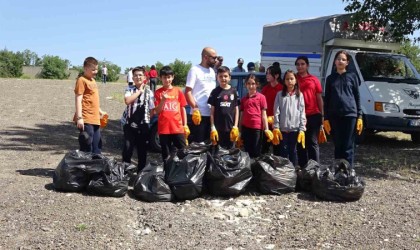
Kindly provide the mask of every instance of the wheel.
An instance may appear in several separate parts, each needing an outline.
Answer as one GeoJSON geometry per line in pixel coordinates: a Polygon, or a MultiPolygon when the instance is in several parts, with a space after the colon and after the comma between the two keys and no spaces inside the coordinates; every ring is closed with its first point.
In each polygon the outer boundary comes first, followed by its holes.
{"type": "Polygon", "coordinates": [[[412,142],[416,144],[420,144],[420,132],[414,132],[412,133],[411,134],[411,138],[412,142]]]}
{"type": "Polygon", "coordinates": [[[150,134],[149,145],[150,149],[156,152],[161,152],[161,148],[159,139],[159,135],[157,129],[157,123],[155,123],[152,127],[150,131],[151,131],[150,134]]]}

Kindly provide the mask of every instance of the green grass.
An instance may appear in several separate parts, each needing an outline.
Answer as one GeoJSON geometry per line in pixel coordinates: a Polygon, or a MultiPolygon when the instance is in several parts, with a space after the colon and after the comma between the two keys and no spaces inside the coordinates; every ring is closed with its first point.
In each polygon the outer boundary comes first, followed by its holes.
{"type": "Polygon", "coordinates": [[[87,229],[87,225],[83,223],[79,224],[74,227],[79,231],[83,231],[87,229]]]}

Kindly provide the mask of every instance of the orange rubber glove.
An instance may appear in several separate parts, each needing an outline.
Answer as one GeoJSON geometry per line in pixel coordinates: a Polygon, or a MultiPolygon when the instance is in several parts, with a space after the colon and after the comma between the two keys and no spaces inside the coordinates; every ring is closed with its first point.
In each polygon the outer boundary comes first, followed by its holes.
{"type": "Polygon", "coordinates": [[[188,126],[186,124],[184,127],[184,134],[186,139],[188,139],[188,138],[190,134],[190,130],[188,126]]]}
{"type": "Polygon", "coordinates": [[[274,136],[273,137],[273,133],[269,130],[268,129],[264,131],[265,134],[267,138],[267,142],[271,142],[272,141],[274,136]]]}
{"type": "Polygon", "coordinates": [[[331,131],[331,127],[329,121],[329,120],[324,120],[323,124],[325,132],[326,132],[329,136],[331,131]]]}
{"type": "Polygon", "coordinates": [[[241,148],[242,148],[244,143],[242,139],[241,139],[239,135],[237,142],[236,140],[236,147],[240,149],[241,148]]]}
{"type": "Polygon", "coordinates": [[[201,114],[199,110],[200,109],[194,109],[192,116],[192,120],[195,125],[199,125],[201,122],[201,114]]]}
{"type": "Polygon", "coordinates": [[[237,127],[235,126],[233,126],[230,132],[230,139],[232,142],[236,142],[238,140],[239,136],[239,131],[237,127]]]}
{"type": "Polygon", "coordinates": [[[274,116],[268,116],[267,119],[268,124],[271,125],[274,123],[274,116]]]}
{"type": "Polygon", "coordinates": [[[303,149],[304,147],[305,149],[305,133],[302,131],[300,131],[298,135],[298,137],[297,142],[300,143],[301,143],[303,149]]]}
{"type": "Polygon", "coordinates": [[[105,128],[107,126],[108,122],[109,115],[106,113],[105,113],[101,116],[100,121],[100,128],[105,128]]]}
{"type": "Polygon", "coordinates": [[[358,118],[357,120],[356,129],[359,136],[362,132],[363,128],[363,120],[360,118],[358,118]]]}
{"type": "Polygon", "coordinates": [[[321,126],[318,136],[318,144],[326,143],[327,141],[327,139],[324,131],[323,126],[321,126]]]}
{"type": "Polygon", "coordinates": [[[216,145],[218,140],[219,140],[218,136],[218,132],[217,131],[214,127],[213,125],[213,127],[210,134],[210,138],[212,142],[213,145],[216,145]]]}
{"type": "Polygon", "coordinates": [[[280,130],[277,128],[273,130],[273,145],[279,145],[281,140],[283,140],[282,134],[280,130]]]}

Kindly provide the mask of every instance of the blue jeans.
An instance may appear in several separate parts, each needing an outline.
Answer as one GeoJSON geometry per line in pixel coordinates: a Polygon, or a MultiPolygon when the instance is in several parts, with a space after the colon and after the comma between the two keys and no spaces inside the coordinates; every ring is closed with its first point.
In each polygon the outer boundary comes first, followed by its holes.
{"type": "Polygon", "coordinates": [[[283,140],[281,140],[280,145],[280,156],[284,158],[288,158],[293,165],[294,166],[298,165],[297,164],[297,151],[296,147],[297,141],[298,131],[293,131],[295,132],[282,132],[283,140]]]}
{"type": "Polygon", "coordinates": [[[331,131],[335,148],[334,151],[334,159],[346,159],[350,164],[350,166],[353,166],[354,158],[354,153],[356,133],[356,125],[357,117],[331,117],[329,121],[331,125],[331,131]]]}
{"type": "Polygon", "coordinates": [[[86,124],[85,122],[84,127],[84,131],[81,131],[79,135],[79,141],[80,151],[86,152],[90,152],[96,154],[101,154],[102,143],[100,130],[100,126],[98,125],[86,124]]]}

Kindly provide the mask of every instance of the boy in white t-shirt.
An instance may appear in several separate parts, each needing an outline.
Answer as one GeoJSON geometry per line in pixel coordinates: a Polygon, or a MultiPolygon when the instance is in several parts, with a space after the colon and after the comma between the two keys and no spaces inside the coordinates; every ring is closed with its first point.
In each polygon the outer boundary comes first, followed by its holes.
{"type": "Polygon", "coordinates": [[[212,90],[216,87],[216,77],[213,68],[217,61],[217,53],[213,48],[207,47],[202,50],[201,57],[201,64],[192,67],[189,72],[187,78],[185,93],[187,101],[191,108],[190,114],[188,116],[188,125],[191,131],[190,140],[192,142],[203,142],[209,140],[210,130],[210,106],[208,103],[208,99],[212,90]]]}

